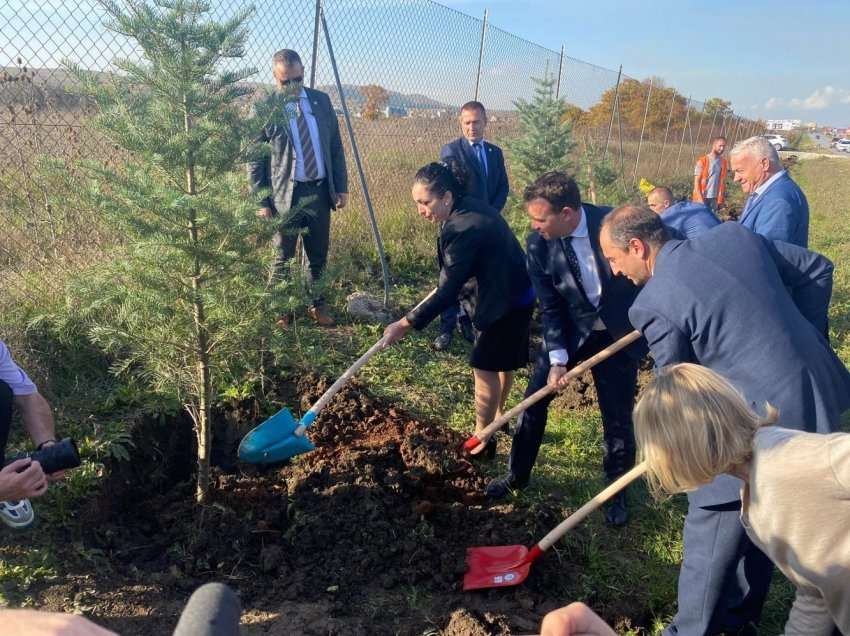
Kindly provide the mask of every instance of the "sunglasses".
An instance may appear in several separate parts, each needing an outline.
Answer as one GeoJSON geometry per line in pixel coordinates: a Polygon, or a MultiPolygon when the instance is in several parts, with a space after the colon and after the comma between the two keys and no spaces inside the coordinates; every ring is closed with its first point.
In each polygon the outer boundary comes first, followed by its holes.
{"type": "Polygon", "coordinates": [[[284,80],[282,80],[281,83],[284,86],[289,86],[290,84],[297,83],[303,83],[303,76],[298,77],[284,80]]]}

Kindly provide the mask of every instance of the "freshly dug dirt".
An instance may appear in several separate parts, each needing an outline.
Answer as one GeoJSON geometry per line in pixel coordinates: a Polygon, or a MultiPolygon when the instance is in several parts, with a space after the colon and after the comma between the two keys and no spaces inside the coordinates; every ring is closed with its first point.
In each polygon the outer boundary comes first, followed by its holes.
{"type": "MultiPolygon", "coordinates": [[[[537,632],[542,614],[575,597],[570,585],[580,578],[582,556],[563,546],[534,565],[526,583],[511,589],[462,592],[465,549],[477,545],[532,544],[561,520],[566,508],[557,499],[520,509],[511,504],[488,506],[481,496],[487,479],[458,450],[466,437],[433,423],[418,422],[402,411],[370,398],[355,385],[343,390],[314,423],[309,435],[318,448],[285,466],[263,471],[249,466],[228,474],[218,470],[211,503],[200,508],[192,502],[193,483],[185,480],[193,466],[186,424],[172,423],[151,447],[139,448],[134,462],[117,466],[101,496],[82,514],[63,582],[43,588],[36,600],[54,610],[82,609],[125,636],[171,632],[183,603],[198,585],[216,579],[239,590],[245,610],[245,634],[401,635],[447,634],[453,636],[537,632]]],[[[232,442],[257,423],[255,409],[249,403],[224,412],[232,442]]],[[[296,386],[280,386],[277,391],[301,396],[304,410],[327,388],[327,381],[304,377],[296,386]]],[[[581,541],[582,527],[574,535],[581,541]]]]}

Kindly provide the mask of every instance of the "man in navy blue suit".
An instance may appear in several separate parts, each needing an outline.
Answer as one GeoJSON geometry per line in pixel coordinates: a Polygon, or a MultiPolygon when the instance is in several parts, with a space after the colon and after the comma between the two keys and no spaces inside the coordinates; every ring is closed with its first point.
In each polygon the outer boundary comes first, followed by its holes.
{"type": "Polygon", "coordinates": [[[752,137],[737,143],[729,155],[735,183],[739,183],[744,193],[749,195],[739,220],[747,228],[770,239],[783,241],[807,248],[808,242],[809,209],[806,197],[799,187],[784,170],[776,149],[764,137],[752,137]]]}
{"type": "MultiPolygon", "coordinates": [[[[548,384],[557,387],[562,376],[571,368],[632,331],[627,312],[638,291],[629,281],[612,273],[603,256],[598,242],[601,220],[609,208],[597,208],[581,201],[579,189],[573,178],[561,172],[548,172],[527,187],[524,193],[525,205],[534,231],[527,237],[527,268],[541,306],[544,341],[526,392],[527,397],[548,384]]],[[[638,341],[595,366],[591,371],[598,398],[604,437],[603,466],[607,479],[614,480],[633,466],[635,450],[631,413],[634,402],[638,363],[645,353],[645,343],[638,341]]],[[[497,499],[507,496],[511,490],[524,488],[528,483],[543,437],[551,395],[529,408],[520,417],[513,439],[507,474],[491,482],[486,489],[487,497],[497,499]]],[[[605,519],[613,526],[624,525],[628,521],[625,493],[619,493],[608,507],[605,519]]]]}
{"type": "MultiPolygon", "coordinates": [[[[461,107],[459,118],[462,136],[445,145],[441,149],[440,156],[442,160],[453,158],[458,160],[465,165],[470,174],[468,194],[488,204],[495,214],[501,213],[508,197],[509,185],[502,150],[497,146],[484,140],[487,123],[486,109],[479,101],[469,101],[461,107]]],[[[441,317],[441,331],[433,344],[438,351],[446,349],[450,345],[456,324],[469,341],[474,339],[470,318],[459,314],[459,307],[455,305],[444,311],[441,317]]]]}
{"type": "MultiPolygon", "coordinates": [[[[723,223],[691,240],[674,240],[657,215],[645,208],[624,205],[605,217],[599,239],[612,271],[643,287],[628,313],[632,324],[645,336],[657,367],[683,362],[702,364],[727,378],[758,411],[768,402],[779,409],[780,426],[827,434],[837,429],[841,413],[850,407],[850,374],[831,348],[827,336],[827,314],[832,288],[832,263],[823,256],[791,244],[766,239],[734,223],[723,223]]],[[[748,540],[739,519],[741,481],[725,474],[690,494],[684,530],[684,549],[679,581],[678,611],[664,635],[712,636],[719,633],[749,634],[758,620],[770,581],[772,563],[748,540]]]]}
{"type": "Polygon", "coordinates": [[[663,223],[674,231],[679,236],[685,238],[694,238],[706,230],[719,225],[720,221],[711,210],[705,204],[689,201],[683,201],[676,203],[670,190],[666,187],[659,186],[648,192],[647,199],[648,207],[661,217],[663,223]]]}

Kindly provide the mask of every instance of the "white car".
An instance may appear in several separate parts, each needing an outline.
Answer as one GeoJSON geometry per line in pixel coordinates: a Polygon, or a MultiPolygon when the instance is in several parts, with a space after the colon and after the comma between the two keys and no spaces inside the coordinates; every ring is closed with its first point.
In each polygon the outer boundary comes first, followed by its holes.
{"type": "Polygon", "coordinates": [[[768,140],[774,147],[777,151],[784,149],[788,146],[788,142],[783,136],[779,135],[772,134],[768,134],[763,137],[768,140]]]}
{"type": "Polygon", "coordinates": [[[836,143],[835,141],[835,146],[836,150],[847,152],[850,152],[850,138],[839,139],[836,143]]]}

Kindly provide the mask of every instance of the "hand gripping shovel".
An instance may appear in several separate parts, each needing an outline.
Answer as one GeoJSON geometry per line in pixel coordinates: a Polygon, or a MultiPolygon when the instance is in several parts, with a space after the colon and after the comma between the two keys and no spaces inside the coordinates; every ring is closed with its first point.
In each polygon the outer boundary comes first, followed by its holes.
{"type": "Polygon", "coordinates": [[[646,462],[641,462],[607,487],[567,518],[530,549],[521,545],[468,548],[466,557],[467,571],[464,577],[463,590],[512,586],[520,584],[527,578],[532,563],[554,544],[592,512],[643,474],[646,469],[646,462]]]}
{"type": "MultiPolygon", "coordinates": [[[[486,427],[466,440],[463,445],[463,451],[475,454],[482,451],[491,437],[510,420],[556,390],[547,385],[536,392],[503,414],[486,427]]],[[[636,329],[586,360],[577,365],[561,378],[559,389],[597,364],[610,357],[619,351],[640,338],[640,334],[636,329]]]]}
{"type": "MultiPolygon", "coordinates": [[[[273,463],[283,461],[300,454],[312,451],[316,447],[305,435],[306,430],[316,418],[319,413],[332,399],[336,394],[369,360],[374,354],[383,348],[383,336],[334,382],[309,410],[297,422],[288,409],[284,408],[252,430],[243,438],[239,446],[238,455],[240,460],[249,463],[273,463]]],[[[438,291],[435,289],[415,307],[420,306],[438,291]]]]}

